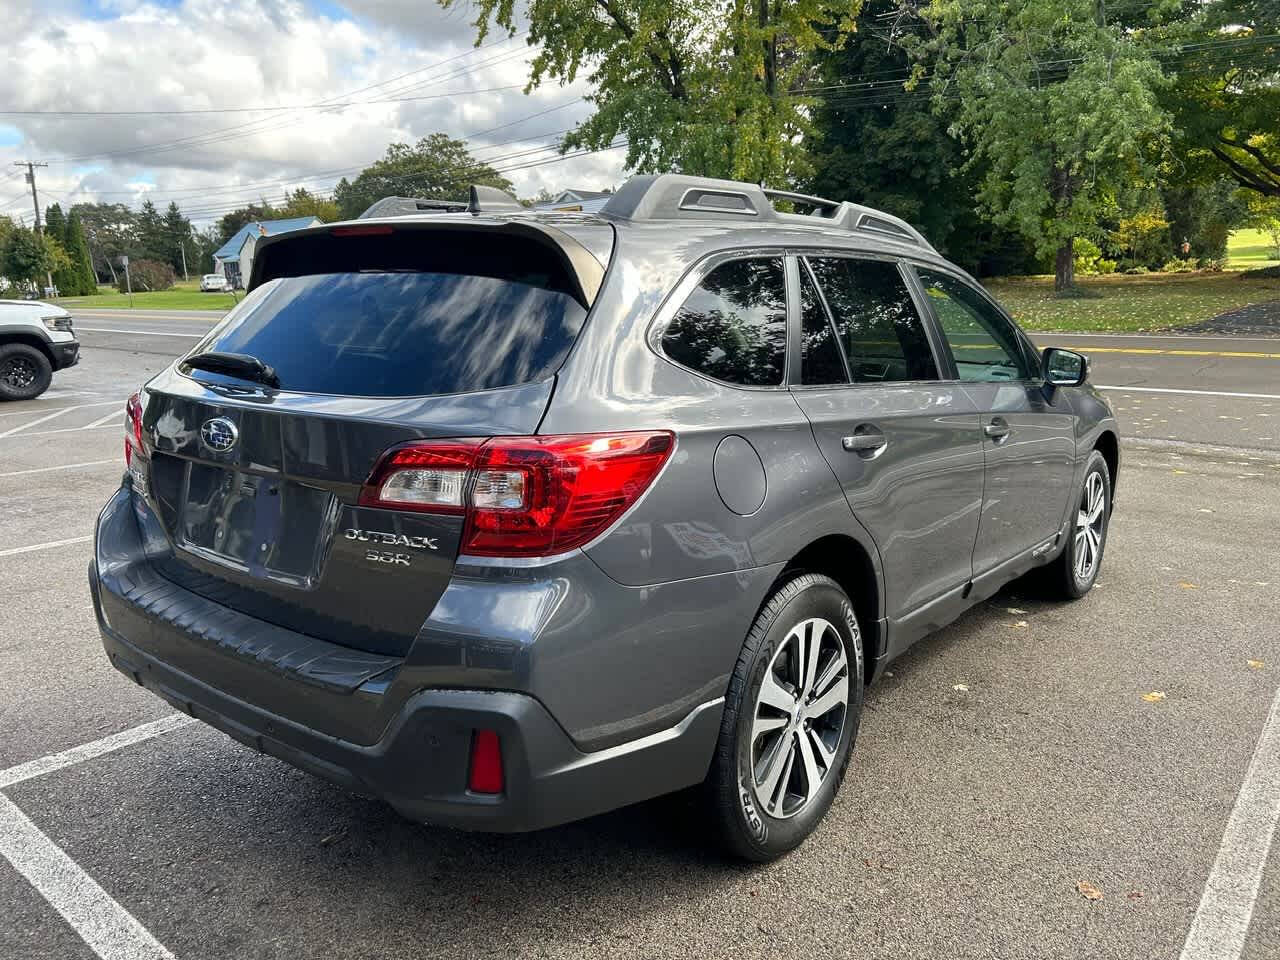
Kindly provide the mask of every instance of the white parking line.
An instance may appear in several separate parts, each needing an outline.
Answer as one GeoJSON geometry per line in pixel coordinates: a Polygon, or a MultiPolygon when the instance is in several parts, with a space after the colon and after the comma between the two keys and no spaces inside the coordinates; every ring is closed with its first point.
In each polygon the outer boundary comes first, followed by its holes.
{"type": "Polygon", "coordinates": [[[155,939],[137,919],[115,900],[56,844],[51,840],[8,798],[0,794],[0,854],[15,867],[102,960],[174,960],[173,954],[155,939]]]}
{"type": "Polygon", "coordinates": [[[10,437],[4,435],[0,435],[0,439],[24,440],[35,437],[41,437],[59,434],[76,433],[91,429],[102,429],[107,428],[118,429],[118,425],[114,423],[109,423],[98,426],[88,426],[68,428],[62,428],[44,431],[37,431],[29,433],[23,433],[10,437]]]}
{"type": "Polygon", "coordinates": [[[196,722],[194,718],[182,713],[175,713],[78,746],[17,765],[0,771],[0,789],[71,766],[164,734],[196,722]]]}
{"type": "MultiPolygon", "coordinates": [[[[75,404],[60,408],[52,408],[46,407],[45,410],[50,411],[56,409],[69,409],[73,407],[87,408],[112,404],[119,403],[123,406],[124,401],[109,400],[107,401],[99,401],[75,404]]],[[[31,409],[0,411],[0,417],[15,417],[27,415],[38,411],[31,409]]],[[[34,399],[37,401],[42,401],[50,398],[42,396],[34,399]]]]}
{"type": "Polygon", "coordinates": [[[121,458],[116,458],[52,466],[40,468],[34,468],[0,473],[0,478],[26,475],[54,471],[66,470],[115,463],[122,463],[121,458]]]}
{"type": "Polygon", "coordinates": [[[1280,813],[1280,690],[1278,690],[1228,822],[1217,857],[1210,872],[1200,903],[1181,953],[1181,960],[1238,960],[1244,948],[1255,903],[1280,813]]]}
{"type": "Polygon", "coordinates": [[[21,547],[0,550],[0,558],[12,556],[86,542],[93,540],[92,535],[71,538],[29,545],[21,547]]]}
{"type": "Polygon", "coordinates": [[[43,423],[84,407],[85,405],[79,404],[60,408],[43,416],[11,428],[8,430],[0,433],[0,439],[13,435],[30,427],[43,423]]]}
{"type": "Polygon", "coordinates": [[[123,420],[123,411],[114,411],[101,418],[91,423],[86,425],[86,429],[96,428],[118,419],[123,420]]]}
{"type": "Polygon", "coordinates": [[[203,333],[188,333],[164,331],[117,328],[102,328],[81,326],[77,325],[76,330],[87,332],[106,332],[130,334],[186,338],[199,338],[206,335],[203,333]]]}
{"type": "Polygon", "coordinates": [[[1096,389],[1123,392],[1138,392],[1168,394],[1212,396],[1218,397],[1264,399],[1280,400],[1280,394],[1270,394],[1183,389],[1106,385],[1098,385],[1096,389]]]}

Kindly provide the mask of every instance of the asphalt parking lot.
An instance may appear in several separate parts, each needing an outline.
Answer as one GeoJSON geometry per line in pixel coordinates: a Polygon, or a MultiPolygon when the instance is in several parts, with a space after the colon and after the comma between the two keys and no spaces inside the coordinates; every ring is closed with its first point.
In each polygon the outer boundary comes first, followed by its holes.
{"type": "Polygon", "coordinates": [[[382,805],[313,779],[183,718],[107,666],[84,582],[93,518],[121,478],[124,398],[210,326],[207,317],[79,313],[84,360],[39,400],[0,408],[0,958],[54,958],[567,957],[1159,958],[1280,958],[1280,844],[1267,851],[1280,800],[1280,339],[1036,337],[1091,353],[1094,379],[1115,401],[1125,437],[1116,511],[1099,588],[1075,605],[1047,603],[1023,587],[1007,590],[913,650],[869,694],[854,760],[835,808],[812,840],[776,864],[754,869],[726,862],[705,848],[688,797],[677,796],[535,835],[486,837],[408,824],[382,805]]]}

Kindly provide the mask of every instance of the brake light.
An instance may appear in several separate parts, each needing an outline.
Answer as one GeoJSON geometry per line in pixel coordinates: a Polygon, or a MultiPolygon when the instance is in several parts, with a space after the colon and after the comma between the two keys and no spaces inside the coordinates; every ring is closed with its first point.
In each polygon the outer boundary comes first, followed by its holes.
{"type": "Polygon", "coordinates": [[[375,468],[359,499],[364,506],[466,516],[461,550],[464,554],[503,557],[549,556],[587,544],[626,511],[650,485],[674,448],[674,435],[664,431],[534,437],[504,437],[417,442],[389,450],[375,468]]]}
{"type": "Polygon", "coordinates": [[[135,392],[128,400],[126,404],[125,439],[124,452],[126,467],[132,466],[132,459],[135,452],[141,453],[143,449],[142,428],[142,408],[140,392],[135,392]]]}

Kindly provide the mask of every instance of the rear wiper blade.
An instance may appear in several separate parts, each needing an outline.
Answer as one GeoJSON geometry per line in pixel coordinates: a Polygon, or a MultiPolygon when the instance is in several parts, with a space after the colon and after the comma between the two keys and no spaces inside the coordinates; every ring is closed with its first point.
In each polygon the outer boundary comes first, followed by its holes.
{"type": "Polygon", "coordinates": [[[276,388],[280,386],[279,379],[273,367],[248,354],[217,351],[206,351],[186,357],[182,362],[189,367],[227,374],[276,388]]]}

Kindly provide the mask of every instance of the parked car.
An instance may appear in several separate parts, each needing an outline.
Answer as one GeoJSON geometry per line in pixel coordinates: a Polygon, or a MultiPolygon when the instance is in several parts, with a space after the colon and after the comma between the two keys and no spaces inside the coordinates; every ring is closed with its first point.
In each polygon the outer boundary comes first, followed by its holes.
{"type": "Polygon", "coordinates": [[[1099,574],[1120,461],[1116,422],[1078,352],[1036,349],[996,302],[905,222],[876,210],[723,181],[669,175],[632,178],[597,215],[533,214],[492,188],[473,188],[468,212],[380,216],[262,239],[243,301],[216,330],[128,401],[124,483],[99,516],[90,582],[107,655],[126,676],[242,742],[341,785],[381,796],[409,818],[471,829],[523,832],[696,785],[731,852],[764,861],[797,846],[827,813],[848,766],[867,685],[917,640],[1034,569],[1065,599],[1086,595],[1099,574]],[[775,199],[813,209],[810,216],[777,211],[775,199]]]}
{"type": "Polygon", "coordinates": [[[202,276],[200,284],[200,292],[227,292],[231,290],[231,286],[223,274],[207,274],[202,276]]]}
{"type": "Polygon", "coordinates": [[[75,335],[72,316],[63,308],[38,300],[0,300],[0,400],[29,400],[41,395],[50,386],[53,372],[75,365],[79,359],[79,344],[75,335]]]}

